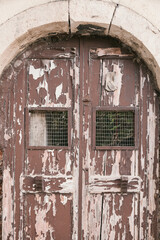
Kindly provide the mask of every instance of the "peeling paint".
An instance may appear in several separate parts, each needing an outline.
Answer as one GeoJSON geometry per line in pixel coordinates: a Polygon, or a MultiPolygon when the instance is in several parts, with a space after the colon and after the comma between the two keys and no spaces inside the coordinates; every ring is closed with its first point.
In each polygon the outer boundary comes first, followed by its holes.
{"type": "Polygon", "coordinates": [[[112,168],[112,174],[110,175],[116,176],[120,176],[119,169],[120,162],[121,158],[121,152],[119,151],[118,150],[116,154],[115,152],[115,162],[112,168]]]}
{"type": "Polygon", "coordinates": [[[66,196],[60,195],[61,203],[64,205],[67,203],[68,199],[66,196]]]}
{"type": "Polygon", "coordinates": [[[156,108],[157,98],[150,82],[150,78],[143,69],[142,65],[135,64],[131,55],[123,53],[124,49],[119,47],[108,48],[107,41],[102,43],[107,48],[100,48],[101,43],[94,39],[90,39],[94,48],[90,48],[89,44],[84,37],[83,46],[79,47],[79,40],[71,39],[76,47],[62,46],[63,42],[49,43],[45,42],[43,46],[38,44],[30,53],[29,59],[24,60],[29,63],[24,66],[23,62],[25,55],[24,53],[21,61],[13,63],[14,72],[7,78],[14,77],[13,91],[5,98],[7,121],[3,127],[5,143],[4,183],[3,187],[4,203],[3,229],[4,239],[57,239],[76,240],[81,238],[86,239],[105,239],[109,240],[116,239],[122,240],[129,239],[155,239],[155,223],[157,206],[154,198],[157,191],[157,176],[158,172],[157,153],[157,112],[156,108]],[[95,136],[96,132],[96,124],[95,113],[96,109],[126,110],[130,109],[136,113],[135,123],[139,128],[135,128],[135,146],[96,146],[95,136]],[[68,146],[47,146],[47,129],[45,116],[41,116],[34,111],[47,111],[65,109],[69,110],[68,121],[68,146]],[[28,112],[23,110],[30,108],[28,112]],[[14,163],[11,162],[14,155],[14,163]],[[28,77],[22,81],[24,76],[28,77]]]}
{"type": "Polygon", "coordinates": [[[19,143],[21,146],[22,140],[22,129],[19,133],[19,143]]]}
{"type": "MultiPolygon", "coordinates": [[[[53,203],[52,212],[53,210],[53,215],[54,217],[56,213],[55,206],[55,197],[54,195],[48,199],[47,200],[48,196],[45,196],[44,206],[45,204],[44,210],[41,206],[39,209],[35,209],[36,217],[36,221],[35,228],[37,237],[34,239],[39,240],[46,238],[48,233],[50,233],[49,234],[52,240],[52,232],[54,232],[54,230],[52,226],[45,220],[46,212],[50,212],[48,211],[52,208],[51,207],[53,203]],[[48,200],[47,202],[45,201],[48,200]]],[[[41,204],[41,199],[38,195],[37,198],[38,198],[37,200],[39,203],[39,207],[42,203],[41,204]]]]}
{"type": "Polygon", "coordinates": [[[36,80],[44,75],[44,70],[41,68],[35,69],[34,66],[31,65],[29,68],[29,74],[31,74],[32,75],[34,80],[36,80]]]}
{"type": "Polygon", "coordinates": [[[12,226],[13,220],[12,201],[13,196],[12,193],[13,180],[11,176],[9,167],[7,167],[3,172],[3,197],[4,195],[3,202],[3,234],[2,238],[5,239],[13,239],[13,230],[12,226]]]}
{"type": "Polygon", "coordinates": [[[149,174],[148,178],[149,182],[149,211],[151,215],[156,209],[156,202],[154,201],[152,196],[154,196],[156,192],[156,182],[154,178],[154,169],[153,171],[154,166],[154,162],[155,148],[155,135],[156,125],[155,118],[156,120],[155,111],[155,106],[152,105],[154,104],[149,103],[149,108],[148,125],[148,129],[151,129],[148,131],[149,145],[148,159],[149,161],[149,174]]]}
{"type": "Polygon", "coordinates": [[[42,83],[40,82],[37,88],[36,88],[39,95],[39,93],[40,89],[43,88],[48,92],[48,84],[45,78],[45,76],[42,83]]]}
{"type": "Polygon", "coordinates": [[[121,72],[121,66],[119,65],[113,64],[113,72],[114,72],[116,73],[115,78],[115,84],[117,84],[117,88],[116,86],[117,90],[114,92],[113,103],[116,107],[117,106],[119,105],[120,95],[121,91],[122,79],[123,74],[121,72]]]}
{"type": "Polygon", "coordinates": [[[8,131],[6,128],[5,130],[4,138],[7,142],[11,137],[11,135],[7,133],[8,131]]]}
{"type": "Polygon", "coordinates": [[[56,98],[58,101],[58,99],[62,93],[62,82],[56,89],[55,95],[56,93],[56,98]]]}
{"type": "Polygon", "coordinates": [[[50,60],[46,59],[44,60],[42,60],[42,62],[44,66],[44,71],[48,72],[50,74],[51,71],[57,67],[57,66],[54,62],[54,60],[50,60]]]}

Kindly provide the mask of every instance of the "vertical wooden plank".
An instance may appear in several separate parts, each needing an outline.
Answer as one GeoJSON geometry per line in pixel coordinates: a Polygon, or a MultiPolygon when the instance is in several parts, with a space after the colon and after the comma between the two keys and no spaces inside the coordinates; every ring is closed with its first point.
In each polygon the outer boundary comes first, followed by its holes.
{"type": "Polygon", "coordinates": [[[80,208],[81,210],[80,204],[81,206],[80,194],[79,196],[80,190],[81,181],[80,176],[81,163],[80,146],[80,140],[81,136],[80,133],[81,129],[80,124],[80,110],[81,112],[80,103],[80,97],[81,99],[80,92],[80,77],[79,68],[80,60],[79,53],[80,55],[79,45],[79,41],[76,40],[76,56],[73,61],[72,63],[72,67],[70,69],[70,78],[72,83],[73,93],[72,101],[73,115],[72,121],[73,125],[73,128],[71,132],[72,145],[71,154],[71,164],[69,165],[67,160],[66,163],[66,175],[68,170],[68,166],[72,169],[74,185],[73,200],[73,208],[72,215],[73,219],[72,224],[73,224],[72,233],[72,239],[78,240],[81,233],[81,220],[80,222],[81,216],[80,208]]]}
{"type": "Polygon", "coordinates": [[[101,206],[102,200],[102,195],[100,194],[91,194],[89,198],[89,207],[88,211],[90,214],[89,213],[88,225],[88,229],[89,229],[87,237],[91,239],[100,240],[101,236],[101,226],[102,210],[101,206]]]}
{"type": "Polygon", "coordinates": [[[139,134],[140,134],[140,139],[139,162],[139,174],[143,180],[141,184],[140,200],[141,199],[143,199],[143,201],[141,201],[140,208],[140,238],[141,240],[145,238],[146,238],[147,225],[146,221],[147,217],[146,204],[147,206],[147,188],[146,181],[147,181],[145,172],[147,168],[147,148],[148,146],[146,137],[147,133],[147,105],[148,89],[148,85],[147,81],[143,68],[140,68],[140,115],[140,128],[141,130],[139,134]]]}
{"type": "Polygon", "coordinates": [[[21,69],[18,73],[16,79],[15,91],[14,108],[14,113],[15,123],[14,132],[16,137],[15,138],[15,150],[14,154],[15,164],[15,173],[14,180],[15,178],[14,189],[14,200],[15,204],[14,205],[14,215],[15,227],[14,231],[15,233],[15,239],[23,238],[22,230],[23,228],[23,196],[21,187],[22,181],[21,182],[22,173],[24,170],[24,140],[25,142],[24,136],[25,138],[24,129],[24,111],[26,102],[25,95],[25,82],[26,78],[25,71],[25,64],[24,62],[21,68],[21,69]]]}
{"type": "Polygon", "coordinates": [[[148,109],[147,130],[147,134],[148,146],[147,153],[148,167],[147,171],[148,183],[148,202],[147,206],[148,218],[148,238],[152,239],[156,239],[157,235],[156,233],[157,227],[157,205],[156,196],[158,188],[157,184],[158,176],[158,132],[157,111],[157,95],[154,91],[151,81],[151,76],[147,71],[147,78],[149,83],[148,96],[149,94],[148,101],[148,109]]]}
{"type": "Polygon", "coordinates": [[[9,67],[4,74],[2,78],[3,87],[2,88],[2,98],[3,104],[2,109],[1,107],[3,113],[1,116],[1,124],[3,131],[2,135],[4,139],[2,142],[2,146],[6,148],[4,148],[3,157],[3,215],[2,222],[3,220],[2,231],[2,239],[6,239],[8,238],[13,239],[14,237],[14,204],[13,206],[14,198],[14,188],[13,190],[14,182],[14,144],[15,136],[14,127],[15,123],[14,114],[14,97],[15,83],[15,79],[16,73],[11,65],[9,67]]]}

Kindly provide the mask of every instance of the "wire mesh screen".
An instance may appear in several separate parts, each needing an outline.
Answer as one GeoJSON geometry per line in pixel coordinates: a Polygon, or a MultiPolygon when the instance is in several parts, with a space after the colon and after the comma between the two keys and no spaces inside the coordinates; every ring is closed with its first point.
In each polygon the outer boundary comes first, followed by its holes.
{"type": "Polygon", "coordinates": [[[31,111],[30,114],[30,125],[29,144],[31,146],[68,146],[68,111],[31,111]]]}
{"type": "Polygon", "coordinates": [[[105,111],[99,110],[97,111],[96,112],[96,146],[134,146],[135,139],[134,138],[135,133],[134,135],[135,129],[134,131],[135,119],[135,113],[132,111],[105,111]]]}

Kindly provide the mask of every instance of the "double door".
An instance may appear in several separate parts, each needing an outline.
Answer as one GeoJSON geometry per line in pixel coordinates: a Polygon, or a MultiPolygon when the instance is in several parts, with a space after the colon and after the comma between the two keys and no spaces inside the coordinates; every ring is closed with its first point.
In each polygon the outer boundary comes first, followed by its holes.
{"type": "Polygon", "coordinates": [[[127,50],[114,40],[103,38],[77,38],[66,41],[50,41],[34,45],[26,55],[22,69],[17,75],[12,102],[14,107],[16,121],[15,130],[18,135],[15,138],[15,164],[14,207],[15,211],[14,228],[15,239],[42,239],[71,240],[82,239],[89,240],[156,239],[156,198],[158,159],[158,144],[157,127],[158,103],[156,94],[152,86],[150,72],[142,65],[138,65],[134,59],[134,55],[127,50]]]}

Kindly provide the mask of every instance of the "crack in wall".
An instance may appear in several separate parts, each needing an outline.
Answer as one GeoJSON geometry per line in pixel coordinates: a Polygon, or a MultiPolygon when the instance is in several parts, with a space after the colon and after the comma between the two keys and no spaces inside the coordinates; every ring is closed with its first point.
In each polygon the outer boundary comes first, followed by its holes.
{"type": "Polygon", "coordinates": [[[70,13],[70,0],[68,0],[68,22],[69,32],[69,36],[71,36],[71,26],[70,13]]]}
{"type": "Polygon", "coordinates": [[[108,32],[108,36],[110,33],[110,31],[112,24],[116,11],[119,6],[119,4],[116,4],[115,8],[113,12],[113,14],[109,25],[108,32]]]}

